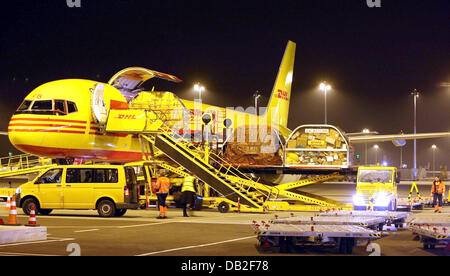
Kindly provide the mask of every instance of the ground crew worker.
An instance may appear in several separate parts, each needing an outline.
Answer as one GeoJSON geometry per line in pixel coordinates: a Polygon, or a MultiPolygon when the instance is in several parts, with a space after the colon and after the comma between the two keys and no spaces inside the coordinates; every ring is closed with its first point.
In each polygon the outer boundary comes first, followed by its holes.
{"type": "Polygon", "coordinates": [[[435,182],[434,180],[432,186],[431,191],[432,196],[433,194],[433,204],[435,207],[435,213],[437,212],[441,213],[442,209],[442,203],[443,195],[445,192],[445,184],[441,181],[439,177],[435,177],[435,182]]]}
{"type": "Polygon", "coordinates": [[[154,190],[155,190],[157,197],[159,209],[159,215],[156,219],[163,219],[167,218],[167,212],[166,199],[168,195],[170,187],[170,179],[164,175],[162,175],[162,176],[158,178],[155,184],[154,190]]]}
{"type": "Polygon", "coordinates": [[[189,207],[192,209],[194,207],[196,198],[195,185],[194,187],[195,177],[193,176],[185,176],[181,191],[182,192],[182,196],[183,216],[186,217],[190,217],[187,213],[187,204],[190,203],[189,207]]]}

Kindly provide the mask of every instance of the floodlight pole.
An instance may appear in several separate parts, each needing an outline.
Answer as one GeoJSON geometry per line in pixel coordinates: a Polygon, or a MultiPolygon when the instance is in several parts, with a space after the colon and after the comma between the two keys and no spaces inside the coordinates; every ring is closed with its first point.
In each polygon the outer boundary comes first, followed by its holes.
{"type": "MultiPolygon", "coordinates": [[[[419,97],[419,93],[416,88],[415,88],[411,94],[414,96],[414,134],[418,133],[417,132],[417,126],[416,122],[417,116],[417,98],[419,97]]],[[[413,172],[414,180],[417,180],[418,173],[417,170],[417,146],[416,139],[414,139],[414,170],[413,172]]]]}

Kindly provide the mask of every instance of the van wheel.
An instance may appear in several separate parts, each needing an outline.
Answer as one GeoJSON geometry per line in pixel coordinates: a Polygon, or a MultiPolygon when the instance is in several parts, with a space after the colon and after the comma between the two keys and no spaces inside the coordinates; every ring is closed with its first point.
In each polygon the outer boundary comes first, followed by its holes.
{"type": "Polygon", "coordinates": [[[124,215],[127,211],[127,209],[117,209],[115,213],[115,217],[120,217],[124,215]]]}
{"type": "Polygon", "coordinates": [[[38,213],[39,209],[39,204],[36,199],[32,198],[29,198],[25,200],[22,206],[22,209],[25,215],[30,215],[32,206],[34,206],[35,212],[36,213],[38,213]]]}
{"type": "Polygon", "coordinates": [[[97,209],[98,213],[101,217],[112,217],[115,215],[116,211],[116,209],[114,203],[109,200],[102,200],[98,205],[97,209]]]}

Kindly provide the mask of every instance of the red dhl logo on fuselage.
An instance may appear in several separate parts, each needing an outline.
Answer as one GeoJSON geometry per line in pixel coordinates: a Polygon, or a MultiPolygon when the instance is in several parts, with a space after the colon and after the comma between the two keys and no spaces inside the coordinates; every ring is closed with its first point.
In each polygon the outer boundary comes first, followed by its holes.
{"type": "Polygon", "coordinates": [[[278,89],[276,95],[276,97],[287,101],[289,100],[287,91],[284,91],[280,89],[278,89]]]}
{"type": "Polygon", "coordinates": [[[115,118],[120,119],[137,119],[136,116],[137,115],[128,115],[124,114],[120,114],[115,118]]]}

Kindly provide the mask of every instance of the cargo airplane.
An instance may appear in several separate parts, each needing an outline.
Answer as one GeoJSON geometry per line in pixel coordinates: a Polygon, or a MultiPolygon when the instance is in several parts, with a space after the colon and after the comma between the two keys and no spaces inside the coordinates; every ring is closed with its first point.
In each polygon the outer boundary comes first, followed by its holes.
{"type": "MultiPolygon", "coordinates": [[[[182,81],[174,76],[143,68],[135,67],[124,69],[112,77],[108,83],[100,83],[96,81],[79,79],[69,79],[53,81],[39,86],[26,96],[10,120],[8,134],[11,143],[21,151],[32,154],[56,159],[63,163],[72,162],[76,160],[101,160],[116,163],[129,162],[142,160],[142,152],[138,134],[134,133],[104,131],[110,110],[121,110],[143,106],[147,109],[152,102],[152,110],[159,106],[161,110],[174,107],[164,106],[163,99],[173,103],[192,113],[201,108],[201,114],[208,112],[212,113],[213,124],[218,132],[225,119],[230,119],[234,129],[244,126],[255,120],[273,125],[286,141],[292,132],[287,128],[296,43],[289,41],[287,45],[265,113],[260,115],[203,104],[198,107],[194,101],[179,98],[169,92],[144,91],[142,85],[151,78],[158,78],[177,83],[182,81]]],[[[433,138],[449,136],[448,133],[436,133],[389,135],[349,135],[346,139],[351,143],[362,143],[380,141],[396,141],[410,139],[433,138]]],[[[124,116],[124,120],[131,119],[124,116]]]]}

